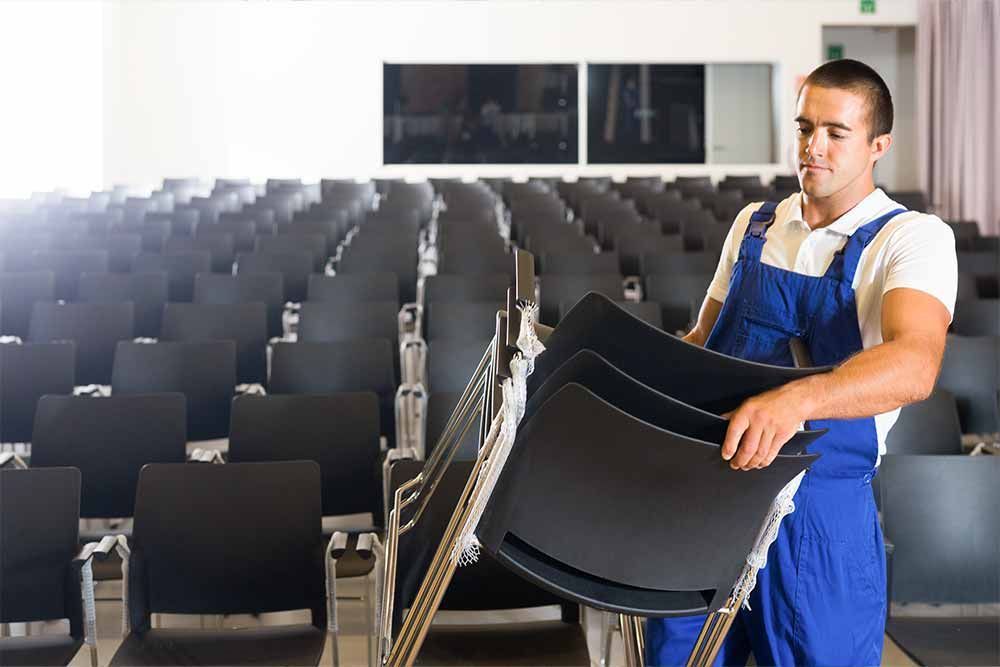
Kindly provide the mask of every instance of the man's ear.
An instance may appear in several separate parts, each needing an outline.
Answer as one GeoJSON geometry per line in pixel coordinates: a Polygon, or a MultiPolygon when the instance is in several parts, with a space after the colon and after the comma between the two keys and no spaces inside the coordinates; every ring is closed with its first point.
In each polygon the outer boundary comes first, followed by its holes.
{"type": "Polygon", "coordinates": [[[874,138],[871,143],[871,158],[876,161],[884,157],[888,151],[892,143],[892,135],[887,133],[874,138]]]}

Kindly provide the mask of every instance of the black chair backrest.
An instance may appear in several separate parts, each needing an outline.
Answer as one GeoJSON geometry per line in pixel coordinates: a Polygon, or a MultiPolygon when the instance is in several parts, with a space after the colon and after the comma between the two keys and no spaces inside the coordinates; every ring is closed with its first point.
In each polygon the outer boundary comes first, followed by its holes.
{"type": "Polygon", "coordinates": [[[321,272],[327,256],[327,242],[325,236],[313,234],[280,235],[274,236],[261,236],[257,238],[254,250],[258,253],[289,253],[308,252],[312,258],[314,272],[321,272]]]}
{"type": "Polygon", "coordinates": [[[392,343],[384,338],[323,343],[298,342],[276,344],[273,349],[271,375],[268,390],[270,394],[326,394],[338,392],[371,391],[378,395],[381,431],[393,443],[395,434],[395,420],[396,364],[398,356],[392,343]]]}
{"type": "Polygon", "coordinates": [[[617,274],[591,274],[587,275],[548,275],[540,278],[540,321],[551,326],[558,322],[560,304],[566,301],[577,301],[590,292],[597,292],[613,300],[622,300],[624,296],[623,278],[617,274]]]}
{"type": "Polygon", "coordinates": [[[976,299],[974,300],[960,300],[956,302],[952,324],[952,331],[956,334],[966,336],[1000,336],[1000,299],[976,299]]]}
{"type": "Polygon", "coordinates": [[[398,303],[393,301],[372,301],[360,303],[336,304],[320,302],[304,302],[301,307],[298,334],[298,340],[305,342],[330,342],[369,338],[383,338],[394,342],[398,337],[398,303]]]}
{"type": "Polygon", "coordinates": [[[955,400],[952,394],[943,389],[935,389],[928,399],[903,407],[896,422],[886,437],[886,451],[891,454],[962,454],[961,431],[955,400]]]}
{"type": "Polygon", "coordinates": [[[158,337],[160,333],[163,308],[168,298],[168,279],[165,272],[152,273],[115,274],[111,273],[84,273],[80,278],[78,300],[82,303],[115,303],[132,302],[134,307],[134,335],[142,337],[158,337]]]}
{"type": "Polygon", "coordinates": [[[313,270],[313,255],[308,252],[293,252],[289,253],[271,252],[239,253],[237,260],[237,274],[260,273],[272,273],[276,272],[282,274],[284,289],[284,297],[286,301],[299,302],[306,300],[308,279],[313,270]]]}
{"type": "Polygon", "coordinates": [[[77,289],[81,273],[88,272],[100,273],[109,271],[109,261],[108,252],[104,250],[67,250],[63,251],[45,251],[35,253],[33,260],[36,269],[41,271],[50,270],[55,274],[55,298],[62,300],[71,301],[77,299],[77,289]]]}
{"type": "Polygon", "coordinates": [[[237,381],[241,383],[255,383],[266,384],[266,350],[268,339],[266,304],[260,302],[230,304],[167,304],[164,311],[161,339],[167,341],[191,341],[230,340],[235,341],[237,349],[237,381]]]}
{"type": "Polygon", "coordinates": [[[447,274],[440,274],[426,277],[424,284],[424,306],[436,302],[467,301],[494,301],[499,304],[505,302],[507,290],[511,285],[510,276],[506,272],[496,274],[467,275],[447,274]]]}
{"type": "Polygon", "coordinates": [[[0,345],[0,442],[11,443],[31,442],[36,406],[40,397],[49,394],[72,394],[75,382],[75,347],[73,343],[62,342],[58,343],[31,343],[20,345],[0,345]]]}
{"type": "Polygon", "coordinates": [[[210,272],[212,260],[211,253],[204,250],[166,254],[144,253],[137,256],[134,267],[134,273],[165,272],[168,277],[168,290],[169,300],[175,302],[189,302],[193,299],[194,279],[196,274],[210,272]]]}
{"type": "Polygon", "coordinates": [[[501,308],[501,301],[468,301],[464,302],[438,302],[427,305],[427,340],[445,339],[456,340],[454,339],[479,340],[490,337],[495,331],[497,311],[501,308]]]}
{"type": "Polygon", "coordinates": [[[399,288],[397,275],[390,273],[357,273],[355,274],[339,274],[333,277],[315,273],[309,277],[307,297],[309,301],[338,302],[392,301],[399,302],[399,288]]]}
{"type": "Polygon", "coordinates": [[[416,301],[417,266],[417,242],[404,244],[390,243],[392,236],[386,239],[374,239],[369,237],[363,242],[360,233],[342,256],[337,266],[338,274],[366,274],[374,272],[392,272],[398,277],[400,298],[404,303],[416,301]]]}
{"type": "Polygon", "coordinates": [[[459,340],[437,340],[428,342],[427,363],[427,389],[433,393],[450,392],[462,392],[470,381],[493,336],[478,340],[463,339],[459,340]]]}
{"type": "Polygon", "coordinates": [[[194,294],[194,304],[214,304],[218,305],[260,302],[267,306],[268,337],[279,337],[283,335],[284,292],[283,279],[281,273],[243,273],[235,275],[209,274],[199,274],[195,277],[194,294]]]}
{"type": "Polygon", "coordinates": [[[151,613],[218,614],[261,613],[310,608],[314,627],[325,628],[324,559],[321,532],[320,466],[310,461],[213,465],[148,465],[142,470],[138,486],[129,573],[129,611],[132,628],[140,633],[149,629],[151,613]]]}
{"type": "Polygon", "coordinates": [[[166,240],[162,253],[167,254],[207,251],[211,257],[211,268],[212,272],[228,274],[232,272],[232,268],[235,257],[235,247],[233,235],[228,234],[220,234],[216,235],[191,237],[173,237],[166,240]]]}
{"type": "Polygon", "coordinates": [[[953,335],[948,337],[940,375],[938,381],[938,386],[952,393],[956,401],[963,432],[980,434],[1000,432],[1000,336],[966,337],[953,335]]]}
{"type": "Polygon", "coordinates": [[[186,400],[187,440],[206,440],[226,437],[229,429],[231,404],[236,384],[236,343],[232,340],[195,342],[159,342],[155,344],[120,342],[116,350],[111,385],[114,396],[172,392],[182,393],[186,400]]]}
{"type": "Polygon", "coordinates": [[[79,550],[79,532],[81,472],[71,466],[46,469],[0,469],[0,580],[3,584],[3,594],[0,598],[0,623],[29,622],[69,618],[71,636],[80,639],[84,635],[81,591],[79,572],[70,565],[79,550]]]}
{"type": "Polygon", "coordinates": [[[258,227],[253,219],[236,218],[234,219],[225,219],[213,224],[199,225],[195,233],[195,239],[232,235],[234,250],[238,252],[253,252],[256,236],[259,232],[258,227]]]}
{"type": "Polygon", "coordinates": [[[992,456],[948,456],[886,455],[882,460],[879,473],[885,535],[895,546],[892,565],[891,601],[899,603],[1000,603],[1000,524],[991,511],[1000,505],[1000,458],[992,456]]]}
{"type": "Polygon", "coordinates": [[[31,342],[45,342],[72,340],[76,345],[76,383],[109,385],[115,347],[119,341],[134,338],[134,308],[132,302],[107,304],[85,303],[35,303],[29,327],[28,338],[31,342]]]}
{"type": "Polygon", "coordinates": [[[617,252],[587,253],[559,252],[549,252],[541,257],[540,267],[543,274],[615,274],[620,272],[620,261],[617,252]]]}
{"type": "Polygon", "coordinates": [[[643,253],[640,257],[640,271],[642,275],[661,274],[714,274],[719,260],[717,253],[711,252],[681,252],[677,253],[643,253]]]}
{"type": "Polygon", "coordinates": [[[381,488],[379,471],[379,408],[377,396],[372,392],[300,395],[241,396],[234,400],[229,440],[228,459],[230,463],[302,460],[314,461],[320,466],[323,496],[322,510],[325,516],[370,512],[376,519],[381,517],[381,488]]]}
{"type": "Polygon", "coordinates": [[[55,274],[49,270],[39,272],[22,272],[0,273],[0,303],[2,307],[0,314],[0,334],[5,335],[18,336],[23,338],[27,336],[33,307],[36,302],[55,302],[55,274]]]}
{"type": "Polygon", "coordinates": [[[133,510],[136,480],[143,465],[154,462],[183,462],[185,458],[185,400],[183,395],[174,393],[98,398],[70,396],[43,396],[38,403],[32,443],[32,467],[72,466],[81,470],[83,477],[81,517],[130,517],[133,510]]]}

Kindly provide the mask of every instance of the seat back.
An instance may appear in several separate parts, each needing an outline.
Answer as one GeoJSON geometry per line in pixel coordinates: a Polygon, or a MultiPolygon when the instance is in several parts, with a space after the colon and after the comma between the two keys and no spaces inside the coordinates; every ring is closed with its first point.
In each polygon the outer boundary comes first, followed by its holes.
{"type": "Polygon", "coordinates": [[[318,302],[306,302],[302,304],[298,333],[299,340],[305,342],[330,342],[369,338],[382,338],[392,341],[398,340],[398,303],[393,301],[373,301],[361,303],[337,304],[318,302]]]}
{"type": "Polygon", "coordinates": [[[80,384],[109,385],[115,347],[119,341],[134,338],[134,308],[132,302],[104,304],[86,303],[47,303],[41,302],[34,305],[27,338],[32,342],[74,341],[76,345],[76,381],[80,384]]]}
{"type": "Polygon", "coordinates": [[[991,513],[1000,503],[1000,457],[886,455],[881,462],[879,475],[885,535],[895,546],[892,565],[891,602],[948,603],[1000,603],[1000,524],[991,513]]]}
{"type": "Polygon", "coordinates": [[[116,349],[111,385],[114,396],[175,392],[184,394],[186,403],[186,440],[206,440],[226,437],[229,431],[231,401],[235,393],[237,356],[235,342],[230,340],[194,342],[160,342],[153,344],[121,342],[116,349]]]}
{"type": "Polygon", "coordinates": [[[333,277],[315,273],[308,278],[308,301],[316,301],[342,303],[348,302],[391,301],[399,302],[399,288],[397,275],[391,273],[359,273],[355,274],[339,274],[333,277]]]}
{"type": "Polygon", "coordinates": [[[495,332],[497,311],[501,308],[502,300],[491,301],[439,302],[427,305],[427,340],[441,339],[458,340],[479,340],[490,337],[495,332]]]}
{"type": "Polygon", "coordinates": [[[971,299],[956,301],[951,330],[956,334],[966,336],[1000,336],[1000,299],[971,299]]]}
{"type": "Polygon", "coordinates": [[[237,356],[237,381],[241,383],[255,383],[266,384],[267,307],[261,302],[230,304],[169,304],[165,307],[161,339],[167,341],[191,341],[230,340],[236,342],[237,356]]]}
{"type": "Polygon", "coordinates": [[[33,307],[36,302],[55,302],[55,274],[50,271],[40,271],[38,272],[22,272],[0,273],[0,303],[2,307],[0,314],[0,335],[18,336],[23,338],[27,336],[33,307]]]}
{"type": "Polygon", "coordinates": [[[624,290],[621,276],[617,274],[591,274],[589,275],[548,275],[540,278],[540,321],[551,326],[558,323],[560,304],[566,301],[577,302],[589,292],[597,292],[613,300],[623,300],[624,290]]]}
{"type": "Polygon", "coordinates": [[[945,455],[962,453],[960,425],[955,400],[951,393],[943,389],[935,389],[928,399],[902,407],[896,422],[886,437],[886,452],[893,454],[934,454],[945,455]]]}
{"type": "Polygon", "coordinates": [[[138,633],[149,629],[151,613],[214,614],[261,613],[310,608],[314,627],[324,628],[326,623],[321,517],[320,469],[314,461],[263,463],[234,463],[223,465],[151,465],[144,467],[139,478],[128,582],[130,622],[138,633]]]}
{"type": "Polygon", "coordinates": [[[490,342],[491,338],[477,340],[467,339],[430,341],[428,345],[427,360],[427,389],[433,393],[450,392],[462,392],[470,381],[490,342]]]}
{"type": "Polygon", "coordinates": [[[60,342],[56,343],[32,343],[20,345],[0,345],[0,442],[10,443],[21,442],[31,442],[36,409],[39,398],[48,394],[72,394],[75,382],[75,347],[73,343],[60,342]]]}
{"type": "Polygon", "coordinates": [[[180,251],[168,254],[142,253],[135,258],[134,273],[165,272],[168,278],[168,297],[171,302],[192,302],[195,276],[199,273],[207,273],[211,271],[212,257],[210,252],[206,250],[180,251]]]}
{"type": "Polygon", "coordinates": [[[379,400],[381,434],[394,442],[395,428],[395,395],[397,385],[395,363],[398,357],[392,344],[384,338],[323,343],[300,342],[294,343],[278,343],[273,349],[269,394],[326,394],[338,392],[374,392],[379,400]]]}
{"type": "Polygon", "coordinates": [[[83,637],[83,617],[79,573],[70,565],[79,550],[79,531],[81,472],[69,466],[45,469],[0,469],[0,580],[3,584],[3,593],[0,597],[0,623],[30,622],[68,618],[70,622],[70,634],[78,639],[83,637]]]}
{"type": "Polygon", "coordinates": [[[194,294],[194,304],[231,304],[261,302],[265,304],[267,311],[268,337],[279,337],[283,335],[284,292],[283,277],[279,272],[271,273],[243,273],[235,275],[211,274],[199,274],[195,277],[194,294]]]}
{"type": "Polygon", "coordinates": [[[160,335],[163,308],[168,299],[168,279],[165,272],[118,274],[110,273],[83,273],[80,278],[78,298],[81,303],[115,303],[132,302],[134,310],[134,332],[136,336],[156,338],[160,335]]]}
{"type": "Polygon", "coordinates": [[[370,512],[375,517],[381,517],[381,486],[378,474],[379,444],[379,412],[378,397],[372,392],[341,393],[296,395],[241,396],[234,400],[228,452],[229,463],[276,461],[307,460],[316,462],[320,468],[323,498],[322,511],[327,516],[370,512]]]}
{"type": "Polygon", "coordinates": [[[285,301],[300,302],[306,299],[308,277],[313,271],[313,257],[310,252],[266,252],[240,253],[237,258],[237,275],[253,273],[281,273],[283,280],[285,301]]]}
{"type": "Polygon", "coordinates": [[[138,396],[114,396],[103,398],[49,395],[39,399],[34,428],[31,461],[33,467],[73,466],[82,472],[83,481],[80,517],[88,518],[132,516],[136,484],[141,466],[154,462],[183,462],[185,458],[185,400],[182,394],[150,394],[138,396]]]}
{"type": "Polygon", "coordinates": [[[1000,431],[1000,336],[968,337],[952,335],[948,337],[945,353],[938,382],[938,386],[952,393],[956,401],[963,433],[994,433],[1000,431]]]}
{"type": "Polygon", "coordinates": [[[42,271],[51,270],[55,275],[55,298],[62,300],[71,301],[77,298],[78,283],[82,272],[107,272],[109,268],[109,259],[107,250],[59,250],[36,252],[33,259],[34,269],[42,271]]]}

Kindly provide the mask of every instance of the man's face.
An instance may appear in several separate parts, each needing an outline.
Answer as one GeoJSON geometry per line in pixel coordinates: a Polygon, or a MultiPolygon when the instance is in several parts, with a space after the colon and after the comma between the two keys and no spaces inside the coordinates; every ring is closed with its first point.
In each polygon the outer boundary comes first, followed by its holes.
{"type": "Polygon", "coordinates": [[[801,188],[809,197],[820,198],[828,197],[864,180],[873,163],[885,153],[888,147],[888,134],[869,141],[869,123],[867,103],[863,96],[848,90],[805,85],[799,96],[796,109],[798,173],[801,188]]]}

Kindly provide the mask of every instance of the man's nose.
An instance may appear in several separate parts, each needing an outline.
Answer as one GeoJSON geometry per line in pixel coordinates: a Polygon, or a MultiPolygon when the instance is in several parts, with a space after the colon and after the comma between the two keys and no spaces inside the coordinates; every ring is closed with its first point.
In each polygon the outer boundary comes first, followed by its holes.
{"type": "Polygon", "coordinates": [[[825,155],[826,143],[825,137],[822,132],[817,131],[810,134],[806,144],[806,152],[810,157],[815,158],[821,157],[825,155]]]}

